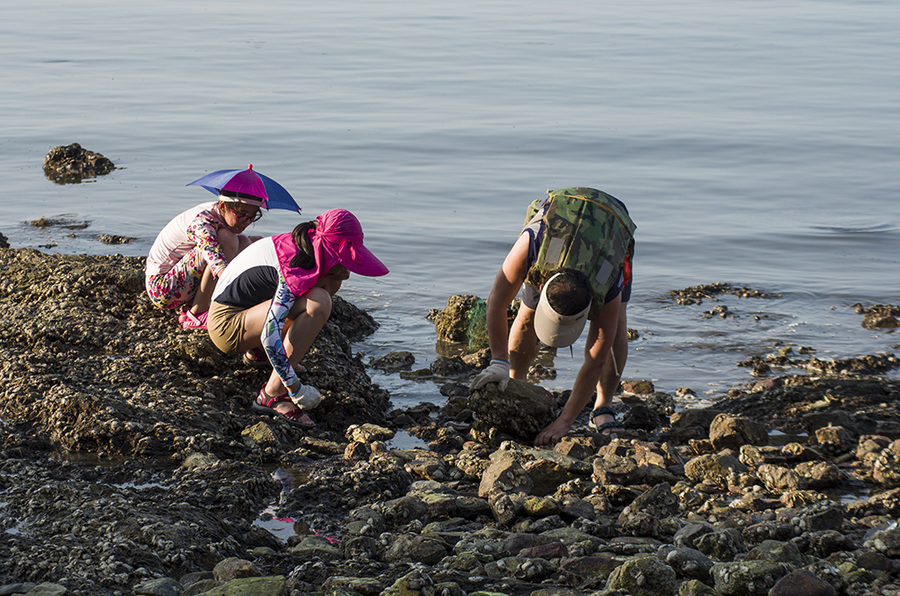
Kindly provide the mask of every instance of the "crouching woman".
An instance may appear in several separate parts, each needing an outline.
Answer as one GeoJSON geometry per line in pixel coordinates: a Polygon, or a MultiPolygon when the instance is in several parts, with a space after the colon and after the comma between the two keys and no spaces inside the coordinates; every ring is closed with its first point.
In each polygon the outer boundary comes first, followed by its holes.
{"type": "Polygon", "coordinates": [[[301,384],[295,369],[330,316],[333,296],[352,272],[367,276],[381,276],[388,273],[388,268],[364,246],[361,224],[353,214],[343,209],[330,209],[313,221],[298,225],[292,232],[264,238],[252,244],[238,255],[225,269],[216,286],[207,322],[209,335],[218,349],[229,355],[237,355],[262,346],[274,370],[251,406],[257,412],[279,416],[297,426],[311,426],[315,424],[305,412],[320,404],[321,394],[315,387],[301,384]]]}

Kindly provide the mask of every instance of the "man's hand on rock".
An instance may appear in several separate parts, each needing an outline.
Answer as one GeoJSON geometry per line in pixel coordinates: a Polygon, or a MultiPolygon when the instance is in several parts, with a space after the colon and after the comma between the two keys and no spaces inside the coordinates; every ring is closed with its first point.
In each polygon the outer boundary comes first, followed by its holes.
{"type": "Polygon", "coordinates": [[[556,442],[565,436],[571,428],[571,423],[566,422],[559,416],[554,422],[549,425],[542,431],[538,435],[534,442],[535,446],[539,447],[551,444],[556,442]]]}
{"type": "Polygon", "coordinates": [[[473,381],[470,386],[470,392],[481,388],[488,383],[497,383],[500,391],[505,391],[509,381],[510,364],[506,360],[498,359],[492,359],[490,365],[483,370],[473,381]]]}

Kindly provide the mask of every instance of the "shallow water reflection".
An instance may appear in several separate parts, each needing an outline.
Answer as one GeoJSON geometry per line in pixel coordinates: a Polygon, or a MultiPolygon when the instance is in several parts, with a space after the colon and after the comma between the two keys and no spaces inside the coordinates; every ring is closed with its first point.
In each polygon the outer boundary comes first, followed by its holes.
{"type": "Polygon", "coordinates": [[[421,439],[412,435],[406,431],[400,430],[395,435],[393,438],[386,442],[387,447],[390,449],[427,449],[428,447],[427,443],[421,439]]]}
{"type": "Polygon", "coordinates": [[[279,539],[285,541],[292,536],[296,535],[294,528],[295,519],[288,517],[277,517],[279,506],[278,504],[272,504],[263,511],[256,520],[255,519],[252,525],[265,529],[279,539]]]}

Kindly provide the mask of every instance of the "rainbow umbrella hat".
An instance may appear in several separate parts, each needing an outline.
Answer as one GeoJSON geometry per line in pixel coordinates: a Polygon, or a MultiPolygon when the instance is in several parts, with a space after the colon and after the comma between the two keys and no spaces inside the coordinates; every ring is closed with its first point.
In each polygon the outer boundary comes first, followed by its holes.
{"type": "Polygon", "coordinates": [[[286,189],[274,180],[254,170],[252,164],[245,170],[221,170],[205,175],[187,185],[199,185],[218,196],[224,192],[229,195],[259,201],[262,207],[268,209],[286,209],[300,213],[301,209],[286,189]]]}

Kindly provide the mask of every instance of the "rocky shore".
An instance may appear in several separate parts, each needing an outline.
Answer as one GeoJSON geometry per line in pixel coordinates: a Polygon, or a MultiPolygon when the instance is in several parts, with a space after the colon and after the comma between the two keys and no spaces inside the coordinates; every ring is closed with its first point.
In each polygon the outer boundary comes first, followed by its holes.
{"type": "MultiPolygon", "coordinates": [[[[710,409],[675,410],[675,396],[656,391],[648,381],[626,383],[616,401],[626,428],[612,437],[589,432],[583,424],[551,449],[534,449],[529,441],[567,397],[516,381],[503,396],[492,386],[470,397],[465,384],[487,357],[475,344],[464,357],[438,359],[429,371],[435,394],[411,410],[390,410],[389,395],[370,381],[367,366],[402,372],[411,362],[403,352],[369,364],[353,353],[352,343],[374,330],[378,322],[342,299],[305,361],[304,379],[325,393],[312,430],[253,414],[247,407],[268,373],[219,354],[202,332],[180,330],[172,315],[151,307],[143,292],[143,259],[118,256],[66,256],[0,247],[0,487],[0,594],[306,595],[633,595],[900,595],[900,383],[883,375],[900,363],[891,353],[837,361],[819,360],[813,350],[785,351],[741,364],[752,367],[760,380],[732,391],[710,409]],[[398,431],[418,438],[421,447],[400,448],[390,442],[398,431]],[[288,530],[277,536],[266,529],[274,524],[288,530]]],[[[454,297],[443,313],[431,313],[440,333],[455,320],[471,332],[467,311],[480,303],[473,297],[454,297]]],[[[897,307],[858,307],[868,326],[896,323],[897,307]]],[[[748,292],[718,285],[682,291],[684,301],[721,292],[748,292]]]]}

